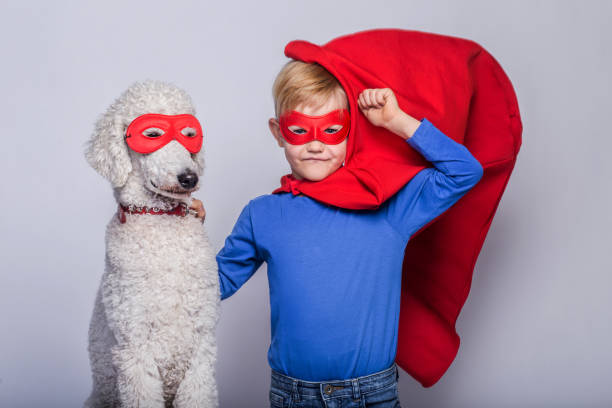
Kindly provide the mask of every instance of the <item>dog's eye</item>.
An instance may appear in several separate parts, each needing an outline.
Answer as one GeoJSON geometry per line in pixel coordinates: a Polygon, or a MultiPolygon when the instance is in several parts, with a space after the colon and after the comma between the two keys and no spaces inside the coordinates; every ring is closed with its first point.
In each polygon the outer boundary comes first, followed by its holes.
{"type": "Polygon", "coordinates": [[[184,136],[190,137],[194,137],[198,134],[197,133],[196,129],[190,127],[186,127],[182,129],[181,132],[184,136]]]}
{"type": "Polygon", "coordinates": [[[144,136],[152,138],[156,138],[162,136],[165,132],[162,130],[158,128],[153,127],[145,130],[142,133],[144,136]]]}

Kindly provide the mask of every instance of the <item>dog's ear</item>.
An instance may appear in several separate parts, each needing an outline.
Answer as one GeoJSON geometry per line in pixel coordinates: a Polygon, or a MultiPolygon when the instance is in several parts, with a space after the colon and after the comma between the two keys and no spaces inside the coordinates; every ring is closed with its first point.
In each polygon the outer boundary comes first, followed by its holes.
{"type": "Polygon", "coordinates": [[[94,132],[86,147],[85,155],[86,159],[91,166],[104,177],[108,179],[115,188],[122,187],[127,181],[129,175],[132,170],[132,165],[127,146],[124,140],[125,126],[122,115],[118,115],[112,107],[97,121],[94,132]]]}

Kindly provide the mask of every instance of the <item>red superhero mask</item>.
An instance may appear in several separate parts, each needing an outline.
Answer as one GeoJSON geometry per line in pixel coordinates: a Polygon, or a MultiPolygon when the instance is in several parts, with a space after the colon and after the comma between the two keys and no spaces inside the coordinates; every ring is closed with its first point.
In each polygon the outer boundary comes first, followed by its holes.
{"type": "Polygon", "coordinates": [[[285,140],[292,145],[301,145],[316,140],[326,144],[331,144],[333,145],[341,143],[348,135],[350,126],[350,116],[347,109],[337,109],[324,115],[316,116],[311,116],[295,111],[289,111],[280,116],[280,130],[285,140]],[[332,127],[336,125],[342,126],[338,131],[332,127]],[[296,126],[300,129],[289,130],[290,126],[296,126]]]}
{"type": "Polygon", "coordinates": [[[180,143],[191,153],[196,153],[200,151],[203,140],[203,135],[201,126],[197,118],[189,114],[172,115],[154,114],[150,113],[139,116],[133,120],[127,129],[125,138],[126,142],[131,149],[139,153],[146,154],[151,153],[161,148],[173,140],[177,140],[180,143]]]}

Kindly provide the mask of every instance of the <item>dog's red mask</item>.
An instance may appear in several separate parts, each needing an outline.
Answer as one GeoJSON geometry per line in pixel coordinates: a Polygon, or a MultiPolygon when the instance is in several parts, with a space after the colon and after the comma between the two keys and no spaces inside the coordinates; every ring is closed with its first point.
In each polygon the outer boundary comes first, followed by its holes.
{"type": "Polygon", "coordinates": [[[326,144],[339,144],[347,137],[350,126],[350,116],[348,110],[344,109],[337,109],[324,115],[316,116],[311,116],[295,111],[290,111],[283,114],[279,119],[281,133],[286,141],[291,144],[296,145],[305,144],[314,140],[318,140],[326,144]],[[342,126],[338,131],[332,127],[336,125],[342,126]],[[292,126],[296,126],[299,128],[292,130],[288,129],[292,126]]]}
{"type": "Polygon", "coordinates": [[[191,153],[196,153],[200,151],[203,140],[203,135],[201,126],[197,118],[189,114],[171,115],[155,114],[151,113],[142,115],[134,119],[127,128],[125,139],[128,146],[133,150],[139,153],[146,154],[151,153],[161,148],[173,140],[177,140],[180,143],[191,153]]]}

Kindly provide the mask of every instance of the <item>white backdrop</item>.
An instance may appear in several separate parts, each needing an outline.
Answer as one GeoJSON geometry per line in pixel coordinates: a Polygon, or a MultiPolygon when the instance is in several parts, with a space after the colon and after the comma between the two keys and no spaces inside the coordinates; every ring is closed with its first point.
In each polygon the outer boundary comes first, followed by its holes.
{"type": "MultiPolygon", "coordinates": [[[[161,2],[151,1],[49,2],[1,1],[0,20],[0,110],[2,135],[0,237],[0,407],[78,407],[92,387],[87,352],[87,331],[95,294],[104,266],[104,227],[116,209],[109,184],[86,165],[82,150],[97,117],[132,81],[149,78],[171,81],[190,92],[204,127],[207,168],[199,196],[209,212],[205,224],[215,249],[219,249],[248,199],[271,192],[288,169],[282,153],[268,133],[266,121],[273,114],[271,84],[284,61],[283,45],[297,38],[321,44],[341,35],[365,29],[389,27],[420,30],[472,39],[485,47],[504,67],[518,95],[524,127],[522,151],[476,266],[471,294],[457,323],[462,342],[458,356],[444,377],[434,387],[425,389],[403,371],[400,376],[400,394],[403,407],[612,407],[612,352],[609,347],[612,332],[611,219],[610,150],[612,2],[522,1],[283,1],[269,2],[161,2]]],[[[233,297],[223,302],[218,334],[219,352],[218,376],[221,407],[266,407],[270,373],[266,358],[270,329],[265,266],[233,297]]]]}

